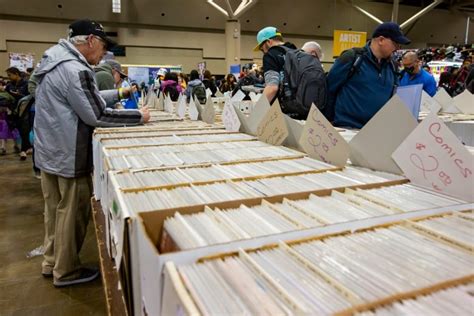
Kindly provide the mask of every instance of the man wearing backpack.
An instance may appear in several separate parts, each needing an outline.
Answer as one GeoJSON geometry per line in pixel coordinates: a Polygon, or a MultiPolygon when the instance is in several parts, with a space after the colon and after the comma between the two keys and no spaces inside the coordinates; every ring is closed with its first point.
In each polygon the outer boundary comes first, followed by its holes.
{"type": "Polygon", "coordinates": [[[344,52],[335,62],[330,71],[327,78],[329,98],[327,107],[324,113],[328,119],[332,121],[335,126],[347,127],[360,129],[373,117],[394,94],[399,83],[397,70],[392,61],[392,54],[403,45],[409,44],[410,40],[403,35],[399,25],[393,22],[386,22],[379,25],[373,33],[372,38],[363,48],[353,48],[344,52]]]}
{"type": "Polygon", "coordinates": [[[321,109],[325,107],[326,93],[326,85],[324,73],[319,60],[301,50],[298,50],[294,44],[283,42],[282,34],[274,27],[264,27],[257,35],[257,45],[254,50],[263,52],[263,67],[265,83],[265,87],[263,93],[272,104],[277,97],[284,114],[296,119],[305,119],[313,102],[321,109]]]}
{"type": "Polygon", "coordinates": [[[199,74],[197,70],[192,70],[190,74],[190,81],[188,82],[188,86],[185,92],[187,98],[187,102],[189,103],[191,97],[195,97],[199,100],[200,104],[205,104],[207,100],[206,92],[205,87],[201,80],[199,78],[199,74]]]}

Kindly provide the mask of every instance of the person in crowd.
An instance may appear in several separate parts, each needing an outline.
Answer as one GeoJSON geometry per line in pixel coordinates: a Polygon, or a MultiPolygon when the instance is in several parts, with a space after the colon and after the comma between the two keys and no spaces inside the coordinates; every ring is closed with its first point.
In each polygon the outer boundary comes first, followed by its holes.
{"type": "Polygon", "coordinates": [[[120,63],[112,59],[108,59],[101,63],[96,67],[94,68],[97,85],[100,91],[113,89],[121,87],[123,81],[127,76],[123,71],[120,63]]]}
{"type": "Polygon", "coordinates": [[[28,88],[28,82],[24,77],[21,71],[15,67],[9,67],[6,71],[9,81],[3,90],[10,94],[15,100],[12,110],[13,114],[11,117],[10,128],[12,130],[16,127],[20,131],[21,146],[19,155],[21,160],[23,161],[27,159],[27,151],[29,151],[31,147],[28,136],[31,128],[28,123],[27,115],[29,112],[29,108],[31,105],[29,101],[25,103],[25,97],[29,95],[28,88]],[[22,99],[21,106],[19,106],[22,99]]]}
{"type": "Polygon", "coordinates": [[[199,95],[202,99],[202,89],[198,89],[195,87],[200,87],[204,88],[204,98],[205,96],[205,87],[202,81],[200,80],[198,71],[196,70],[192,70],[190,74],[190,80],[188,84],[187,88],[185,92],[187,99],[188,104],[190,101],[191,96],[195,97],[194,96],[195,93],[192,91],[200,90],[200,95],[199,95]]]}
{"type": "Polygon", "coordinates": [[[232,74],[227,74],[225,78],[225,80],[223,80],[219,88],[219,90],[223,93],[230,91],[234,91],[233,90],[236,86],[236,80],[234,75],[232,74]]]}
{"type": "Polygon", "coordinates": [[[32,67],[30,67],[26,69],[24,77],[26,81],[27,79],[27,82],[34,71],[34,68],[32,67]]]}
{"type": "Polygon", "coordinates": [[[188,80],[186,75],[183,73],[181,71],[178,75],[178,82],[182,88],[184,92],[185,89],[186,91],[187,85],[188,80]]]}
{"type": "Polygon", "coordinates": [[[465,85],[466,78],[467,78],[470,70],[470,66],[472,61],[470,57],[469,57],[464,60],[462,65],[460,69],[455,73],[451,80],[449,84],[449,91],[452,97],[453,97],[463,92],[466,86],[465,85]]]}
{"type": "Polygon", "coordinates": [[[363,48],[351,49],[346,51],[337,59],[329,72],[327,79],[329,97],[327,109],[333,109],[334,113],[325,113],[333,121],[334,125],[355,128],[362,128],[383,106],[393,95],[398,84],[397,70],[394,66],[391,59],[392,54],[404,44],[409,44],[410,40],[404,36],[398,24],[391,22],[385,22],[376,27],[372,35],[372,39],[363,48]]]}
{"type": "Polygon", "coordinates": [[[179,95],[183,92],[183,88],[182,87],[178,82],[178,74],[176,73],[170,72],[165,75],[164,79],[161,83],[161,87],[160,88],[162,92],[166,95],[169,95],[172,101],[177,101],[179,97],[179,95]]]}
{"type": "Polygon", "coordinates": [[[69,35],[67,40],[61,39],[58,44],[48,49],[33,76],[36,87],[35,142],[35,156],[37,165],[41,170],[42,189],[45,202],[45,229],[44,258],[42,264],[42,273],[44,277],[52,277],[54,286],[61,287],[87,282],[95,279],[99,274],[98,269],[82,267],[79,255],[87,230],[91,209],[92,135],[95,126],[108,127],[140,124],[148,121],[150,117],[148,109],[134,110],[114,110],[106,107],[106,103],[114,103],[130,94],[130,89],[124,88],[111,90],[99,91],[95,82],[92,66],[98,64],[108,49],[114,44],[107,36],[103,28],[99,23],[87,19],[73,22],[69,27],[69,35]]]}
{"type": "MultiPolygon", "coordinates": [[[[12,139],[16,140],[17,136],[17,130],[12,128],[11,124],[8,124],[9,118],[8,112],[9,114],[15,106],[17,100],[11,95],[4,90],[7,84],[4,80],[0,79],[0,155],[5,155],[7,152],[6,148],[6,144],[8,139],[12,139]]],[[[19,146],[15,145],[18,150],[19,152],[19,146]]]]}
{"type": "Polygon", "coordinates": [[[471,64],[469,69],[469,73],[466,79],[465,84],[467,90],[474,94],[474,64],[471,64]]]}
{"type": "Polygon", "coordinates": [[[213,78],[210,71],[206,69],[203,74],[203,79],[202,81],[206,89],[210,89],[211,93],[211,97],[215,97],[215,93],[217,92],[217,87],[215,82],[215,78],[213,78]]]}
{"type": "Polygon", "coordinates": [[[287,42],[285,43],[281,33],[274,27],[266,27],[260,30],[257,35],[257,45],[254,49],[254,51],[260,51],[264,54],[263,59],[263,66],[265,86],[263,93],[271,104],[273,103],[275,99],[279,96],[280,74],[283,70],[285,58],[286,50],[281,47],[284,46],[291,49],[297,49],[294,44],[287,42]]]}
{"type": "Polygon", "coordinates": [[[309,41],[304,44],[301,49],[307,53],[317,58],[321,61],[323,57],[323,53],[320,44],[314,41],[309,41]]]}
{"type": "Polygon", "coordinates": [[[154,85],[157,90],[157,94],[159,95],[161,83],[164,79],[165,75],[169,72],[164,68],[160,68],[157,73],[157,77],[155,79],[154,85]]]}
{"type": "Polygon", "coordinates": [[[412,51],[408,51],[403,55],[402,60],[403,67],[402,76],[400,80],[400,86],[406,86],[410,85],[423,84],[423,90],[432,97],[436,94],[437,88],[436,82],[433,76],[422,68],[416,52],[412,51]]]}

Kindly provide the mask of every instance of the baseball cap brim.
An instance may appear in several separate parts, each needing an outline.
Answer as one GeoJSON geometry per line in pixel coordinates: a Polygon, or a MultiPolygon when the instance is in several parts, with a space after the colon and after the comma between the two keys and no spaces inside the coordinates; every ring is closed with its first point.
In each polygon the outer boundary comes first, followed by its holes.
{"type": "Polygon", "coordinates": [[[99,36],[106,44],[106,50],[109,51],[114,48],[118,45],[117,42],[116,42],[112,40],[106,36],[104,36],[96,35],[99,36]]]}
{"type": "Polygon", "coordinates": [[[411,42],[407,37],[403,36],[398,36],[398,37],[391,39],[394,41],[399,44],[406,45],[410,44],[411,42]]]}

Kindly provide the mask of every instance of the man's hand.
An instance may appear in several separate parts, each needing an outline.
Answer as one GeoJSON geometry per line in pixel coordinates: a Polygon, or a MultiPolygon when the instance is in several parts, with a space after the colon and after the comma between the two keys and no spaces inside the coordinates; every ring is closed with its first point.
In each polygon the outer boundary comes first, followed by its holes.
{"type": "Polygon", "coordinates": [[[150,113],[148,107],[143,107],[139,110],[141,113],[143,118],[143,122],[146,123],[150,120],[150,113]]]}

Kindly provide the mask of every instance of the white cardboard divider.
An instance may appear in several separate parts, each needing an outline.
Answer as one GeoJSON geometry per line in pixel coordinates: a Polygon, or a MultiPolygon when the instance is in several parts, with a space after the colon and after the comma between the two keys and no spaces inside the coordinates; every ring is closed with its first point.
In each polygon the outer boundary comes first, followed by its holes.
{"type": "Polygon", "coordinates": [[[199,112],[195,102],[195,99],[191,97],[190,99],[189,106],[189,116],[192,121],[194,121],[198,120],[199,116],[199,112]]]}
{"type": "Polygon", "coordinates": [[[177,105],[176,112],[179,117],[179,118],[183,119],[185,117],[186,109],[186,96],[183,94],[181,94],[178,100],[177,105]]]}
{"type": "MultiPolygon", "coordinates": [[[[235,110],[234,106],[232,106],[230,99],[227,99],[225,103],[224,108],[222,114],[222,120],[226,130],[230,131],[235,132],[239,131],[241,124],[241,122],[238,115],[235,110]]],[[[244,115],[243,112],[242,115],[244,115]]]]}
{"type": "Polygon", "coordinates": [[[454,103],[456,107],[457,108],[464,114],[474,114],[474,95],[470,93],[470,91],[466,89],[462,93],[454,97],[454,103]]]}

